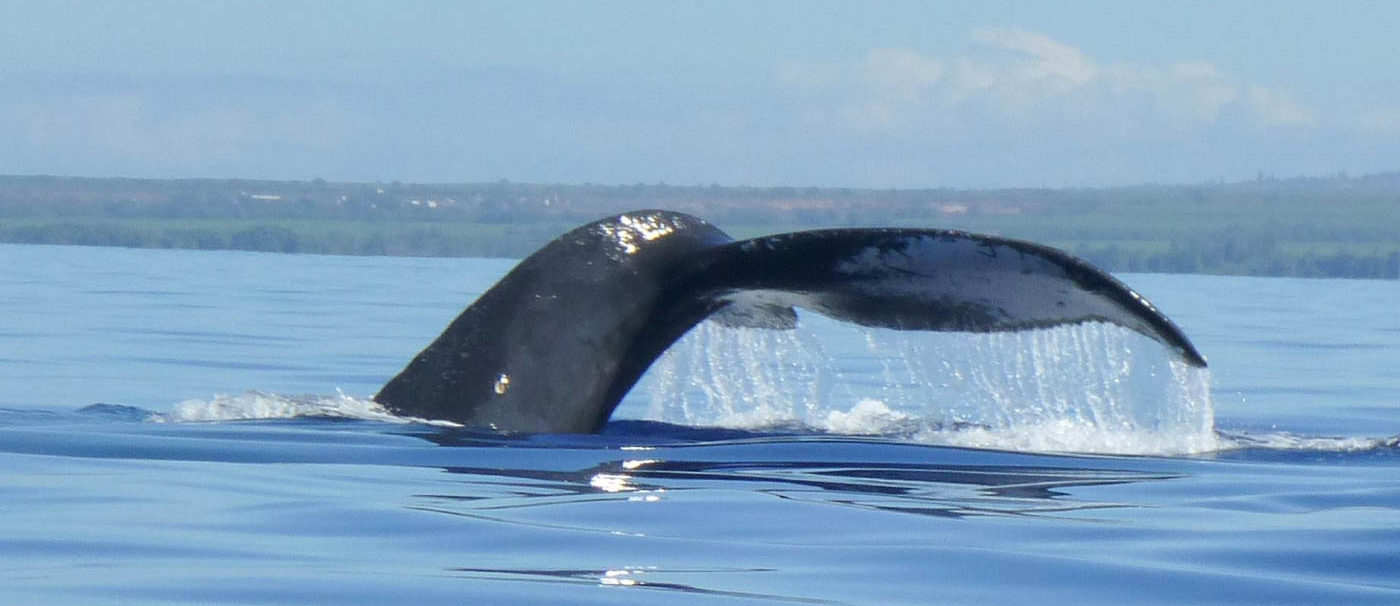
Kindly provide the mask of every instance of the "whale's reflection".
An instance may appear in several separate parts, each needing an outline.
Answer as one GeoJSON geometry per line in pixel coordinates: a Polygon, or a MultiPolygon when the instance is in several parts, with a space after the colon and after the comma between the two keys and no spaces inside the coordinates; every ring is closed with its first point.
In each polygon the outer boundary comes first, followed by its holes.
{"type": "Polygon", "coordinates": [[[474,517],[492,517],[489,512],[530,507],[563,506],[587,502],[620,500],[661,502],[683,491],[735,489],[740,484],[745,491],[787,500],[940,517],[1071,515],[1093,509],[1129,507],[1133,504],[1087,498],[1075,489],[1173,479],[1180,475],[1129,470],[1043,466],[957,464],[937,463],[762,460],[730,461],[683,460],[655,457],[653,452],[644,458],[621,458],[578,470],[509,469],[465,466],[443,468],[448,473],[464,476],[453,490],[417,495],[416,508],[474,517]]]}
{"type": "Polygon", "coordinates": [[[689,578],[707,580],[711,577],[769,573],[772,569],[756,568],[704,568],[672,569],[653,566],[639,567],[634,566],[608,569],[523,569],[501,568],[456,568],[449,571],[474,579],[509,581],[527,581],[595,585],[606,587],[645,589],[679,593],[770,602],[813,604],[840,604],[836,601],[764,593],[723,590],[703,587],[693,584],[662,580],[668,578],[689,578]]]}

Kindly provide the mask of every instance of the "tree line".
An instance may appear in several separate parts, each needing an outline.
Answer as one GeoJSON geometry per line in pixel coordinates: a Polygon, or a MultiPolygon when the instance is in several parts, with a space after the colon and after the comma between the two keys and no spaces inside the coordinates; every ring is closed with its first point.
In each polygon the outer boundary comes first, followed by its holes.
{"type": "Polygon", "coordinates": [[[160,248],[226,249],[325,254],[520,257],[576,224],[635,208],[666,208],[696,214],[739,237],[808,228],[886,225],[961,229],[1032,240],[1064,248],[1111,270],[1319,277],[1400,278],[1400,172],[1380,175],[1109,188],[964,190],[947,188],[917,190],[644,184],[618,185],[550,185],[501,182],[471,184],[337,183],[323,181],[161,180],[0,176],[0,242],[160,248]]]}

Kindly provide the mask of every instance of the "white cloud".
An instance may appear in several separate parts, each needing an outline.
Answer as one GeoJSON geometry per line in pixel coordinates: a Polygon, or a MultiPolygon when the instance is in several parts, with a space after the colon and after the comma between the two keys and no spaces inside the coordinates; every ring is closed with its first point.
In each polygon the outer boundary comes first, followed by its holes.
{"type": "Polygon", "coordinates": [[[910,48],[881,48],[870,51],[862,64],[789,66],[783,77],[784,84],[826,93],[809,97],[813,102],[843,104],[833,111],[857,129],[908,129],[912,124],[954,122],[976,116],[1030,121],[1117,120],[1116,129],[1120,132],[1152,127],[1205,128],[1229,119],[1257,129],[1308,128],[1318,124],[1311,109],[1281,89],[1238,80],[1205,60],[1154,65],[1125,62],[1101,64],[1077,48],[1038,32],[1019,29],[980,29],[973,32],[974,46],[964,53],[947,57],[926,55],[910,48]]]}
{"type": "Polygon", "coordinates": [[[1199,122],[1214,122],[1224,109],[1239,99],[1239,86],[1231,82],[1214,65],[1207,62],[1174,63],[1166,69],[1166,83],[1160,92],[1164,95],[1174,95],[1184,100],[1185,107],[1199,122]]]}
{"type": "Polygon", "coordinates": [[[1294,100],[1283,90],[1253,85],[1248,88],[1244,97],[1252,113],[1256,117],[1266,126],[1311,126],[1316,123],[1311,110],[1294,100]]]}
{"type": "Polygon", "coordinates": [[[1219,120],[1225,110],[1238,102],[1241,96],[1241,86],[1233,82],[1210,62],[1177,62],[1166,66],[1149,66],[1123,63],[1107,66],[1102,81],[1109,102],[1127,103],[1135,99],[1141,102],[1139,109],[1145,120],[1153,116],[1183,124],[1211,124],[1219,120]]]}
{"type": "Polygon", "coordinates": [[[912,93],[922,92],[937,84],[943,77],[945,70],[942,62],[936,59],[929,58],[909,49],[873,49],[866,57],[866,74],[874,85],[912,93]]]}
{"type": "Polygon", "coordinates": [[[1021,82],[1040,82],[1067,89],[1087,85],[1095,79],[1099,71],[1097,66],[1078,49],[1060,42],[1040,33],[1019,29],[979,29],[972,34],[975,41],[1017,53],[1020,59],[1010,75],[1021,82]]]}

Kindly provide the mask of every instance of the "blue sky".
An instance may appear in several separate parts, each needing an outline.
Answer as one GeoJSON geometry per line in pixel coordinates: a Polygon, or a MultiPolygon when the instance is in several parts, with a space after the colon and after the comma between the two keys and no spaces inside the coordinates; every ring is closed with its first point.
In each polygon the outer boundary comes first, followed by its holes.
{"type": "Polygon", "coordinates": [[[916,187],[1100,186],[1149,182],[1175,183],[1400,170],[1400,60],[1393,40],[1400,27],[1400,2],[537,2],[341,2],[0,2],[0,159],[0,174],[465,182],[487,181],[916,187]]]}

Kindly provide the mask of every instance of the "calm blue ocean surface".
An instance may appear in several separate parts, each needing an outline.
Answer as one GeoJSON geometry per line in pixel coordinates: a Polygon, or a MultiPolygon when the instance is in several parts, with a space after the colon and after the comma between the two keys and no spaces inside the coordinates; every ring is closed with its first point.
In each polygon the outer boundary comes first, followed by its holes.
{"type": "Polygon", "coordinates": [[[798,331],[738,330],[703,324],[658,362],[601,436],[500,436],[388,417],[367,399],[512,264],[496,260],[372,258],[0,245],[0,604],[509,604],[513,603],[1088,604],[1400,604],[1400,281],[1295,280],[1165,275],[1121,276],[1179,323],[1212,364],[1209,373],[1183,368],[1153,342],[1111,327],[1087,326],[1016,335],[935,335],[858,329],[804,314],[798,331]]]}

